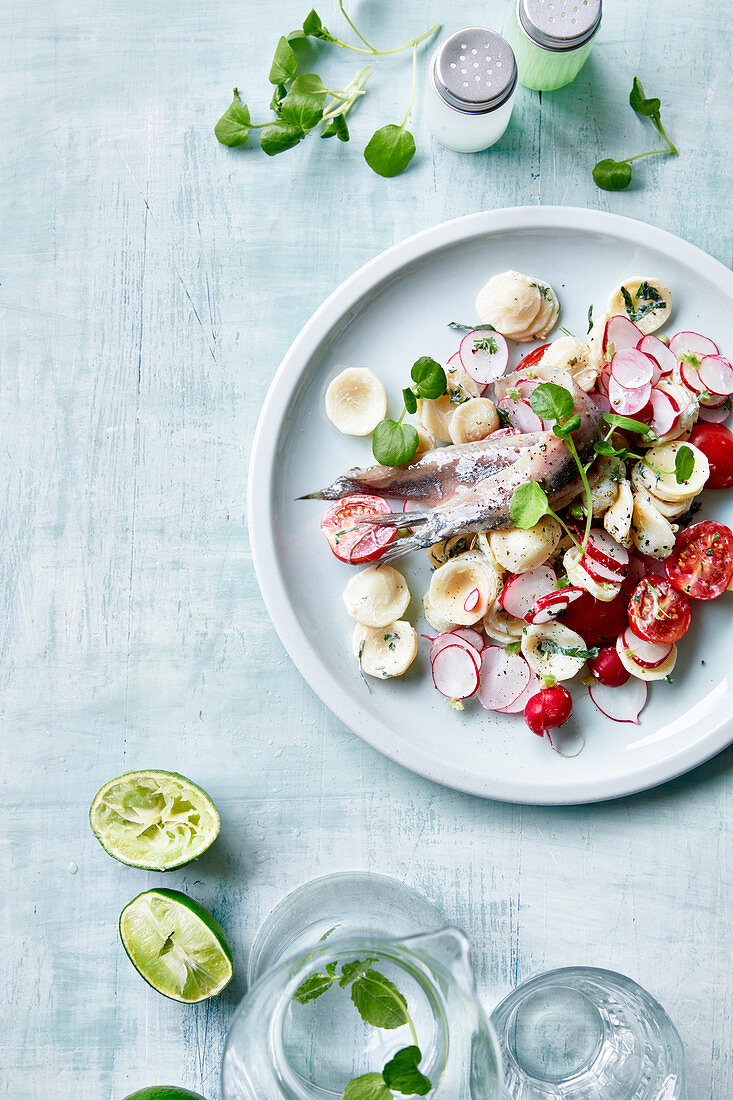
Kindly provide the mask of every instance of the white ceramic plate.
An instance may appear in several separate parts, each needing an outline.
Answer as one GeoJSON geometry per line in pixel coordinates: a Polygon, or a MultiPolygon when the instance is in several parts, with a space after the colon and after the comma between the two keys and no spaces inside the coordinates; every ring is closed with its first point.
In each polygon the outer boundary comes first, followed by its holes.
{"type": "MultiPolygon", "coordinates": [[[[563,307],[553,338],[559,338],[561,324],[580,336],[586,334],[588,305],[605,303],[610,290],[629,274],[659,276],[673,290],[674,312],[666,333],[691,328],[711,336],[728,357],[733,357],[733,274],[708,255],[664,231],[616,215],[571,208],[537,207],[479,213],[431,228],[381,254],[351,277],[315,313],[290,348],[269,390],[255,437],[249,480],[249,524],[256,572],[269,613],[288,652],[311,687],[346,725],[384,754],[417,773],[466,792],[502,800],[551,804],[587,802],[628,794],[666,781],[709,759],[732,740],[733,597],[695,606],[693,628],[681,644],[673,685],[653,683],[640,726],[617,724],[603,717],[585,697],[574,711],[587,741],[582,754],[565,760],[527,730],[521,717],[486,713],[475,700],[457,714],[433,688],[424,647],[406,678],[364,686],[351,651],[352,622],[345,613],[341,593],[353,570],[332,556],[318,527],[325,503],[294,498],[324,486],[349,467],[372,463],[369,440],[342,436],[327,422],[323,396],[329,380],[347,365],[368,365],[386,383],[390,410],[399,409],[412,362],[425,353],[444,362],[457,347],[460,335],[446,326],[449,321],[473,322],[475,293],[489,276],[512,267],[551,282],[563,307]]],[[[408,615],[424,631],[421,600],[430,576],[424,551],[401,559],[414,597],[408,615]]],[[[733,492],[708,493],[701,513],[733,524],[733,492]]]]}

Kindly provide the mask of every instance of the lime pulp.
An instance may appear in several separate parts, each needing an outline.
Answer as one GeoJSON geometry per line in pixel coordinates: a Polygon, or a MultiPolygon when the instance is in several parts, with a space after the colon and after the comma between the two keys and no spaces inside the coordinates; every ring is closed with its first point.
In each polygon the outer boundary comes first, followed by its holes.
{"type": "Polygon", "coordinates": [[[166,997],[186,1003],[202,1001],[219,994],[232,977],[232,954],[223,931],[211,914],[181,892],[165,889],[152,889],[141,894],[130,902],[121,913],[119,924],[121,940],[130,960],[147,983],[166,997]]]}
{"type": "Polygon", "coordinates": [[[184,865],[202,854],[213,842],[219,832],[220,822],[219,814],[206,792],[183,776],[171,772],[148,770],[127,773],[107,782],[95,796],[90,811],[90,822],[93,832],[107,853],[125,864],[149,870],[167,871],[184,865]]]}

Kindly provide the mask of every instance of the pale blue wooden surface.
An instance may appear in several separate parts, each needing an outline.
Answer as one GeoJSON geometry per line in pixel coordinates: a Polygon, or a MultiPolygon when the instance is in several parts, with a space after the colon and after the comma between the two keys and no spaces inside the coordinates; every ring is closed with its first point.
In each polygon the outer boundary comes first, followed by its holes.
{"type": "MultiPolygon", "coordinates": [[[[542,98],[523,91],[506,139],[488,156],[460,157],[432,145],[416,111],[419,156],[404,177],[383,182],[364,167],[358,149],[375,125],[401,118],[408,94],[409,58],[385,62],[353,123],[354,145],[309,143],[277,159],[218,147],[211,128],[237,82],[260,115],[267,103],[266,74],[276,36],[301,20],[309,5],[291,1],[12,0],[0,10],[2,109],[0,221],[1,588],[0,671],[3,876],[0,981],[4,994],[0,1094],[14,1098],[116,1100],[147,1083],[182,1083],[215,1099],[222,1037],[242,987],[247,948],[262,917],[289,889],[318,874],[354,867],[389,873],[423,890],[473,937],[478,981],[489,1005],[519,980],[549,966],[586,962],[625,971],[659,996],[679,1026],[689,1059],[690,1098],[723,1100],[733,1094],[730,948],[730,752],[665,788],[615,804],[567,810],[521,808],[471,799],[416,778],[376,754],[333,719],[294,671],[269,622],[251,568],[245,520],[246,462],[260,403],[281,355],[311,312],[344,277],[391,242],[447,218],[491,207],[542,202],[583,205],[626,213],[679,233],[730,265],[731,40],[717,3],[611,1],[593,57],[575,86],[542,98]],[[223,922],[236,952],[237,979],[218,1002],[187,1009],[156,996],[133,972],[117,943],[116,918],[128,899],[161,878],[116,865],[98,848],[86,824],[87,805],[104,779],[141,765],[189,773],[211,792],[222,812],[222,838],[199,864],[165,878],[207,904],[223,922]],[[681,157],[645,164],[628,193],[597,192],[588,175],[597,157],[652,149],[653,133],[625,104],[634,73],[658,96],[681,157]]],[[[442,17],[448,30],[475,22],[502,25],[505,3],[365,0],[358,7],[364,26],[385,44],[405,40],[442,17]]],[[[349,78],[358,63],[344,55],[324,62],[324,71],[349,78]]],[[[325,22],[341,25],[330,0],[320,8],[325,22]]]]}

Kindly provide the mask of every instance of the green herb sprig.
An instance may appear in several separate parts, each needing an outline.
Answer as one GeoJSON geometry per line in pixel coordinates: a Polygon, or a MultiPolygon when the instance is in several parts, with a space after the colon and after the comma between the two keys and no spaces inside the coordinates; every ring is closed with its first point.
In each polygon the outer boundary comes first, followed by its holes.
{"type": "Polygon", "coordinates": [[[407,167],[415,153],[415,140],[406,126],[415,100],[418,46],[438,32],[440,23],[401,46],[388,49],[377,49],[365,38],[346,11],[343,0],[339,0],[339,8],[345,20],[362,44],[356,45],[346,42],[330,32],[314,8],[306,17],[303,26],[279,38],[269,73],[269,81],[275,88],[269,105],[275,116],[274,121],[253,123],[247,103],[242,102],[238,89],[234,89],[232,102],[215,125],[215,134],[219,142],[230,147],[244,147],[252,130],[260,130],[259,145],[267,155],[274,156],[294,147],[319,126],[321,139],[336,137],[343,142],[351,140],[346,116],[365,93],[372,70],[368,67],[361,69],[344,89],[334,89],[327,86],[317,73],[298,73],[299,63],[293,43],[312,38],[338,48],[373,57],[395,54],[411,49],[413,54],[412,89],[409,105],[401,124],[383,126],[373,134],[364,151],[365,162],[378,174],[388,177],[397,175],[407,167]]]}
{"type": "Polygon", "coordinates": [[[653,155],[678,155],[678,150],[668,137],[661,121],[661,102],[659,98],[647,98],[639,78],[635,77],[629,99],[630,105],[639,116],[649,118],[666,143],[666,148],[656,149],[629,157],[619,161],[609,158],[600,160],[593,169],[592,173],[594,181],[599,188],[609,191],[623,190],[631,184],[633,170],[632,165],[635,161],[653,155]]]}
{"type": "Polygon", "coordinates": [[[395,984],[373,966],[377,959],[369,957],[342,963],[340,976],[337,962],[328,963],[323,972],[312,974],[297,987],[292,999],[302,1006],[324,995],[336,982],[343,989],[350,987],[352,1002],[365,1022],[379,1029],[392,1030],[405,1026],[409,1027],[413,1043],[397,1051],[379,1072],[371,1072],[352,1079],[347,1084],[341,1100],[392,1100],[395,1094],[425,1096],[432,1090],[433,1084],[418,1068],[422,1058],[415,1027],[405,998],[395,984]]]}
{"type": "Polygon", "coordinates": [[[372,450],[375,458],[380,464],[388,466],[399,466],[408,463],[414,458],[419,442],[418,433],[412,425],[402,423],[405,413],[412,414],[416,412],[418,399],[436,399],[447,392],[447,379],[444,369],[432,358],[423,356],[412,365],[411,374],[414,386],[403,389],[403,408],[398,420],[384,419],[377,425],[372,437],[372,450]]]}

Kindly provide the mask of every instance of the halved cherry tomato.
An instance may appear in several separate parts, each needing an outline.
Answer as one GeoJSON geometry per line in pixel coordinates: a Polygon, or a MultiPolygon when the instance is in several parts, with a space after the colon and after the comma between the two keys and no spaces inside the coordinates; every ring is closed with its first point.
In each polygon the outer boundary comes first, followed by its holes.
{"type": "Polygon", "coordinates": [[[607,602],[599,601],[586,592],[569,605],[569,607],[559,621],[581,635],[589,647],[600,646],[607,642],[614,642],[619,633],[625,628],[627,621],[627,598],[622,594],[607,602]]]}
{"type": "Polygon", "coordinates": [[[397,528],[363,524],[364,517],[392,513],[389,504],[382,498],[370,495],[352,495],[334,502],[323,516],[321,528],[335,556],[348,564],[363,564],[377,559],[397,535],[397,528]]]}
{"type": "Polygon", "coordinates": [[[546,343],[535,348],[522,358],[515,370],[521,370],[535,366],[538,364],[545,350],[550,344],[546,343]]]}
{"type": "Polygon", "coordinates": [[[733,532],[726,526],[716,521],[703,521],[689,527],[678,534],[672,554],[665,562],[667,576],[676,589],[697,600],[709,600],[717,597],[727,590],[733,579],[733,532]]]}
{"type": "Polygon", "coordinates": [[[638,637],[655,644],[671,644],[680,639],[688,630],[691,622],[691,612],[689,600],[680,592],[674,589],[667,577],[647,576],[644,580],[640,581],[632,593],[629,603],[629,624],[632,630],[638,637]]]}
{"type": "Polygon", "coordinates": [[[733,486],[733,434],[722,424],[700,422],[693,427],[690,437],[690,443],[701,449],[708,459],[710,467],[710,474],[705,486],[708,489],[721,489],[733,486]]]}

